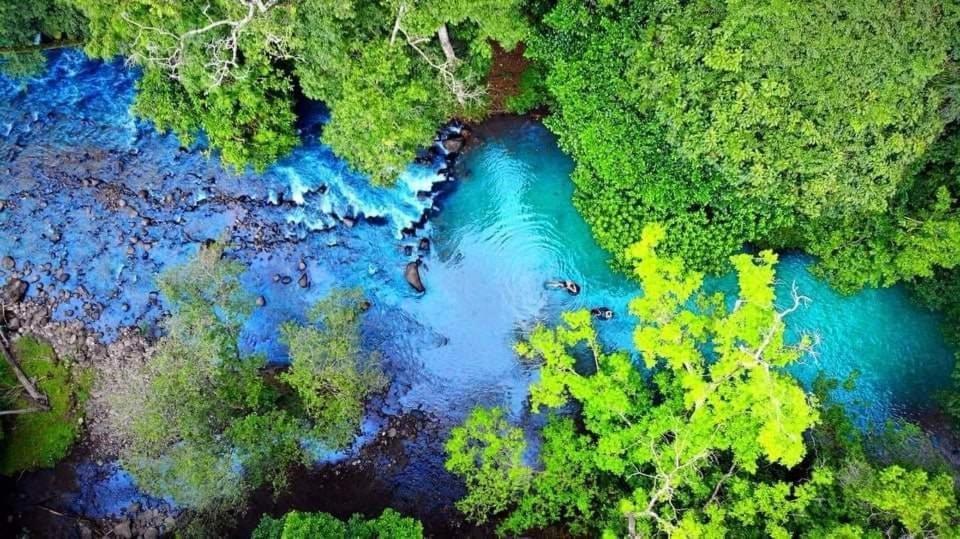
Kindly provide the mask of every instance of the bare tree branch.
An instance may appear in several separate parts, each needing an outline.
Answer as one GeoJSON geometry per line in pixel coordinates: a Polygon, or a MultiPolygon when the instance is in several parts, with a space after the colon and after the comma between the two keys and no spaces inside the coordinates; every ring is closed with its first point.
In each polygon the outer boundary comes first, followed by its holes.
{"type": "Polygon", "coordinates": [[[8,343],[6,338],[0,330],[0,353],[3,357],[14,373],[18,381],[33,401],[41,408],[45,410],[49,410],[49,402],[46,396],[37,390],[34,384],[24,373],[8,349],[8,343]]]}
{"type": "Polygon", "coordinates": [[[12,410],[0,410],[0,416],[11,415],[17,415],[29,413],[47,411],[47,408],[34,407],[25,408],[12,410]]]}
{"type": "MultiPolygon", "coordinates": [[[[215,87],[222,84],[231,77],[240,66],[240,40],[250,25],[258,16],[262,16],[278,5],[279,0],[235,0],[248,9],[241,19],[226,19],[214,20],[207,14],[208,4],[204,9],[203,13],[210,22],[205,26],[189,30],[179,35],[164,29],[146,25],[134,20],[126,12],[121,15],[122,19],[135,27],[139,32],[133,43],[140,45],[146,54],[138,52],[136,46],[130,60],[155,66],[168,72],[172,78],[179,80],[188,46],[191,41],[221,29],[227,29],[225,34],[211,39],[204,48],[210,57],[204,66],[211,72],[211,85],[215,87]],[[174,43],[169,46],[164,46],[158,36],[174,43]]],[[[282,37],[267,33],[264,40],[281,58],[290,58],[285,41],[282,37]]]]}
{"type": "Polygon", "coordinates": [[[471,102],[479,101],[485,94],[485,90],[482,86],[472,85],[456,75],[456,70],[460,63],[454,52],[447,30],[446,25],[442,25],[436,32],[445,56],[444,62],[432,57],[420,46],[429,42],[432,38],[410,35],[403,26],[403,18],[407,11],[406,2],[400,4],[391,39],[392,45],[398,32],[402,34],[410,47],[420,55],[428,65],[437,70],[442,81],[460,105],[465,105],[471,102]]]}

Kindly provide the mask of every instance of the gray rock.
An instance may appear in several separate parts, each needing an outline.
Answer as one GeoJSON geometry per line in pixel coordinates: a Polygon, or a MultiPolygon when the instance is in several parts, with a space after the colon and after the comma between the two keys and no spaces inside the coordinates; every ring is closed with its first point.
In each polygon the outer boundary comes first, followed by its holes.
{"type": "Polygon", "coordinates": [[[291,283],[293,279],[291,278],[293,277],[287,276],[286,275],[281,278],[281,282],[283,285],[287,285],[291,283]]]}
{"type": "Polygon", "coordinates": [[[445,150],[449,153],[453,153],[461,151],[463,147],[464,143],[464,138],[459,135],[450,135],[444,140],[442,144],[445,150]]]}
{"type": "Polygon", "coordinates": [[[158,539],[160,534],[156,528],[150,527],[145,530],[142,535],[143,539],[158,539]]]}
{"type": "Polygon", "coordinates": [[[306,274],[301,274],[301,275],[298,281],[298,285],[302,288],[308,288],[310,285],[309,279],[306,274]]]}
{"type": "Polygon", "coordinates": [[[165,531],[170,532],[176,528],[176,520],[172,517],[167,516],[164,520],[163,524],[165,531]]]}
{"type": "Polygon", "coordinates": [[[307,266],[304,260],[302,259],[301,259],[298,264],[298,269],[300,272],[304,272],[306,270],[307,266]]]}
{"type": "Polygon", "coordinates": [[[125,539],[130,539],[133,537],[129,520],[128,520],[114,526],[113,531],[114,536],[125,539]]]}
{"type": "Polygon", "coordinates": [[[29,285],[27,282],[19,279],[10,279],[0,290],[0,304],[5,305],[13,305],[21,302],[25,296],[29,285]]]}
{"type": "Polygon", "coordinates": [[[262,296],[258,296],[256,300],[256,304],[258,307],[262,307],[266,305],[266,301],[265,297],[261,295],[262,296]]]}
{"type": "Polygon", "coordinates": [[[15,269],[16,263],[14,259],[10,256],[4,256],[0,261],[0,265],[4,269],[9,271],[15,269]]]}

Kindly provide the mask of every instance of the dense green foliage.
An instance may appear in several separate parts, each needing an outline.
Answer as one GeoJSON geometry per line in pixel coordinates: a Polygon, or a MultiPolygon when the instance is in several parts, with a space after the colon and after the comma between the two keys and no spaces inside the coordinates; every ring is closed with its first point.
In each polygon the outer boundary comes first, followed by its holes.
{"type": "Polygon", "coordinates": [[[555,114],[547,122],[576,161],[576,204],[591,225],[602,247],[622,254],[647,222],[663,222],[671,232],[664,252],[681,255],[694,267],[717,270],[746,242],[804,248],[823,259],[819,269],[843,289],[890,284],[957,264],[960,239],[955,199],[960,191],[955,179],[934,178],[926,173],[952,158],[947,126],[957,118],[959,8],[954,1],[927,0],[902,4],[862,0],[841,3],[726,2],[718,0],[629,2],[600,5],[562,0],[548,14],[528,50],[535,61],[546,67],[546,89],[555,114]]]}
{"type": "Polygon", "coordinates": [[[472,116],[485,110],[483,83],[491,54],[490,39],[510,49],[526,36],[527,27],[520,11],[521,1],[443,2],[436,0],[341,1],[325,0],[192,0],[174,3],[158,0],[124,0],[110,3],[93,0],[65,0],[77,6],[89,20],[90,36],[85,50],[96,57],[123,55],[145,69],[134,111],[153,120],[160,129],[174,131],[188,144],[202,131],[227,164],[262,168],[284,155],[298,142],[293,111],[298,89],[306,97],[326,102],[333,114],[323,137],[338,154],[378,183],[391,184],[420,148],[429,144],[440,122],[454,115],[472,116]]]}
{"type": "MultiPolygon", "coordinates": [[[[15,342],[14,353],[21,368],[29,379],[34,381],[38,390],[48,399],[50,410],[10,416],[2,427],[6,432],[0,434],[0,474],[8,475],[40,468],[52,467],[67,454],[80,433],[84,402],[88,397],[92,380],[90,372],[71,365],[63,359],[58,359],[50,346],[33,338],[25,337],[15,342]]],[[[7,365],[4,361],[0,366],[0,390],[2,397],[3,409],[19,409],[30,408],[34,405],[25,394],[7,365]]]]}
{"type": "Polygon", "coordinates": [[[361,347],[359,325],[365,299],[360,289],[333,291],[331,295],[314,306],[308,316],[315,326],[304,326],[288,323],[282,327],[282,339],[290,348],[291,367],[279,377],[297,392],[307,413],[314,423],[314,435],[335,447],[343,447],[356,435],[363,413],[363,404],[371,393],[383,388],[387,381],[380,367],[380,357],[377,353],[365,354],[361,347]]]}
{"type": "Polygon", "coordinates": [[[172,315],[164,324],[165,334],[143,371],[140,383],[120,393],[117,399],[118,426],[131,441],[123,456],[124,466],[135,476],[142,489],[158,495],[172,496],[180,505],[203,511],[237,507],[252,489],[265,485],[283,489],[292,465],[309,462],[310,456],[302,442],[313,433],[332,449],[346,447],[358,429],[365,398],[384,383],[367,359],[362,360],[363,369],[341,371],[334,382],[314,377],[326,375],[324,354],[334,354],[334,365],[343,367],[361,351],[350,338],[360,320],[356,314],[346,315],[340,295],[317,307],[317,318],[326,321],[339,317],[337,331],[343,331],[344,339],[321,330],[289,327],[284,331],[291,342],[295,366],[289,375],[273,377],[266,374],[264,357],[243,357],[238,347],[239,332],[254,303],[242,289],[239,278],[244,266],[224,257],[223,247],[217,244],[202,249],[197,258],[185,267],[168,270],[160,278],[161,290],[171,305],[172,315]],[[315,351],[303,351],[304,346],[315,346],[315,351]]]}
{"type": "Polygon", "coordinates": [[[511,500],[528,486],[531,474],[523,464],[524,438],[522,432],[510,426],[501,408],[475,408],[462,427],[455,428],[445,446],[449,457],[445,465],[447,470],[465,478],[469,494],[458,502],[457,506],[467,517],[479,522],[485,522],[487,515],[499,513],[507,508],[511,500]]]}
{"type": "Polygon", "coordinates": [[[527,445],[521,430],[508,424],[499,412],[477,411],[450,435],[448,469],[467,480],[467,517],[480,521],[495,515],[503,517],[498,531],[508,535],[559,524],[578,534],[667,534],[685,537],[755,536],[859,536],[885,533],[947,536],[960,532],[953,481],[950,475],[917,467],[915,459],[892,460],[898,451],[884,451],[884,458],[874,458],[839,406],[829,405],[820,414],[818,404],[829,396],[807,394],[783,368],[798,360],[811,344],[805,338],[792,345],[784,342],[785,318],[804,299],[795,293],[789,308],[777,310],[773,290],[775,254],[733,256],[741,292],[736,300],[702,293],[703,274],[688,271],[680,258],[661,258],[654,250],[665,234],[661,227],[649,227],[628,254],[645,294],[631,302],[630,310],[640,321],[634,333],[634,344],[651,376],[643,375],[626,351],[603,351],[587,311],[566,313],[559,328],[540,327],[516,347],[521,356],[542,363],[540,380],[531,388],[533,409],[576,410],[576,421],[554,414],[543,431],[539,471],[532,470],[519,460],[527,445]],[[812,436],[818,450],[814,455],[807,450],[812,436]]]}
{"type": "Polygon", "coordinates": [[[33,0],[29,2],[17,2],[9,1],[0,3],[0,73],[18,77],[33,75],[41,71],[45,64],[45,60],[41,51],[45,47],[66,43],[79,43],[86,33],[86,21],[68,0],[33,0]]]}
{"type": "Polygon", "coordinates": [[[386,539],[421,539],[423,535],[422,523],[412,518],[404,517],[391,509],[386,509],[378,518],[368,520],[359,515],[353,515],[346,523],[326,513],[314,513],[290,512],[280,518],[264,517],[253,533],[253,539],[310,539],[315,538],[386,539]]]}

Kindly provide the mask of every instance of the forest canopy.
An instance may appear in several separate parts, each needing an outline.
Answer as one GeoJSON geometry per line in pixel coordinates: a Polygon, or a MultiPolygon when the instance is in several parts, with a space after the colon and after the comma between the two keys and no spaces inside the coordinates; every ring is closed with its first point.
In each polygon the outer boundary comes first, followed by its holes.
{"type": "Polygon", "coordinates": [[[509,51],[528,35],[520,1],[441,2],[437,0],[342,1],[320,0],[189,0],[173,3],[162,0],[121,0],[113,3],[90,0],[41,0],[28,10],[0,6],[0,53],[6,73],[27,74],[41,64],[41,41],[82,37],[86,53],[106,60],[120,56],[143,70],[133,110],[154,123],[159,130],[175,132],[187,146],[203,133],[225,163],[241,169],[249,165],[261,170],[290,151],[299,141],[295,116],[296,101],[302,97],[325,102],[333,114],[323,138],[336,152],[378,184],[392,184],[421,147],[428,146],[440,124],[451,117],[480,117],[487,108],[484,80],[495,41],[509,51]],[[22,49],[24,54],[4,54],[22,49]]]}
{"type": "Polygon", "coordinates": [[[543,87],[553,112],[546,122],[560,137],[561,146],[575,158],[576,203],[604,248],[621,254],[648,222],[664,222],[672,232],[665,251],[683,256],[694,267],[716,270],[727,267],[726,259],[745,243],[804,249],[820,258],[819,270],[844,291],[930,276],[934,267],[951,267],[960,261],[960,218],[957,213],[958,179],[954,166],[958,112],[960,10],[956,2],[929,0],[904,4],[858,0],[847,2],[726,2],[717,0],[633,2],[593,8],[582,2],[562,0],[548,12],[527,51],[546,71],[543,87]]]}
{"type": "Polygon", "coordinates": [[[531,387],[531,411],[548,411],[535,465],[526,463],[527,437],[500,409],[476,408],[462,425],[454,429],[447,444],[447,469],[464,480],[468,493],[457,504],[468,518],[481,523],[496,517],[500,536],[518,536],[534,530],[558,526],[576,536],[633,537],[822,537],[955,536],[960,528],[953,480],[940,462],[928,463],[921,458],[923,446],[910,437],[911,425],[897,425],[879,450],[830,398],[837,385],[821,379],[810,393],[786,370],[808,352],[813,341],[803,336],[793,344],[785,338],[786,319],[807,300],[796,289],[786,307],[777,308],[773,286],[777,256],[771,252],[733,257],[740,289],[736,300],[702,291],[703,274],[689,270],[680,258],[659,256],[657,248],[666,237],[664,228],[649,225],[627,255],[645,292],[629,304],[639,321],[634,331],[634,347],[651,375],[640,373],[627,350],[605,350],[588,311],[566,312],[559,327],[540,326],[516,346],[520,356],[541,365],[540,379],[531,387]]]}

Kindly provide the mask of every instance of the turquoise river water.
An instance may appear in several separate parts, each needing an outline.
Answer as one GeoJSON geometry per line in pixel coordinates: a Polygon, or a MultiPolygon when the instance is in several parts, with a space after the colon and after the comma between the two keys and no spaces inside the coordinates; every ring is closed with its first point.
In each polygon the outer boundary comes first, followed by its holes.
{"type": "MultiPolygon", "coordinates": [[[[476,129],[478,142],[459,159],[454,183],[442,172],[443,156],[435,152],[432,163],[411,166],[392,190],[373,189],[322,144],[323,108],[315,105],[301,109],[303,145],[264,174],[227,172],[199,148],[181,148],[173,136],[159,134],[129,113],[138,74],[119,63],[91,62],[76,51],[51,54],[48,72],[24,85],[0,79],[0,202],[0,255],[16,259],[16,270],[0,269],[0,281],[14,274],[29,279],[31,299],[57,298],[55,320],[79,319],[109,341],[119,326],[150,324],[163,315],[163,299],[155,294],[155,276],[164,269],[187,260],[205,239],[232,233],[237,246],[232,253],[250,267],[242,279],[251,292],[266,299],[245,327],[241,347],[279,363],[287,361],[285,348],[277,341],[277,324],[304,316],[305,309],[335,286],[362,286],[374,303],[363,332],[367,343],[380,349],[393,382],[388,394],[374,403],[354,451],[381,428],[385,417],[417,410],[437,419],[444,429],[459,421],[474,405],[506,405],[519,422],[530,418],[525,402],[536,369],[519,363],[511,345],[536,323],[553,323],[561,310],[607,306],[618,316],[598,326],[607,345],[627,348],[635,321],[625,314],[627,301],[640,292],[637,284],[614,272],[571,203],[571,163],[542,124],[526,118],[497,118],[476,129]],[[403,266],[418,256],[416,246],[423,237],[432,243],[421,270],[427,293],[417,295],[403,280],[403,266]],[[577,297],[543,287],[547,279],[572,278],[584,287],[577,297]],[[431,218],[411,232],[410,225],[426,212],[431,218]]],[[[859,371],[856,388],[843,398],[859,419],[878,421],[894,416],[911,417],[933,406],[933,396],[947,384],[953,357],[940,335],[937,317],[915,306],[901,288],[865,291],[849,297],[840,296],[808,272],[809,258],[787,253],[778,266],[778,293],[784,298],[793,283],[813,302],[788,320],[792,337],[808,332],[819,337],[818,349],[793,370],[807,384],[821,371],[838,379],[859,371]]],[[[81,467],[75,511],[90,515],[112,514],[137,494],[126,475],[115,467],[106,472],[90,464],[81,467]]],[[[406,474],[396,475],[397,489],[423,492],[446,488],[423,477],[443,478],[441,438],[422,442],[406,474]]],[[[730,276],[712,279],[709,286],[734,292],[730,276]]]]}

